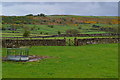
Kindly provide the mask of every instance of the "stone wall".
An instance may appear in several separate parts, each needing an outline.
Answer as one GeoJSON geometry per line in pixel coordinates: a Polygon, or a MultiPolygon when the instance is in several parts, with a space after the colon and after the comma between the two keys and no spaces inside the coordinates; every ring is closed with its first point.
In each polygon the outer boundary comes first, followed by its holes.
{"type": "Polygon", "coordinates": [[[2,47],[12,48],[13,47],[27,46],[65,46],[66,44],[66,40],[64,39],[38,39],[34,40],[36,39],[32,40],[13,40],[7,39],[5,40],[6,39],[2,40],[2,47]]]}
{"type": "MultiPolygon", "coordinates": [[[[115,33],[117,34],[113,33],[104,33],[100,34],[78,34],[74,35],[70,34],[62,34],[58,35],[44,36],[40,36],[28,37],[29,38],[44,38],[57,37],[89,37],[102,36],[120,36],[120,34],[115,33]]],[[[3,37],[5,38],[3,39],[7,39],[10,38],[8,39],[19,38],[19,39],[22,38],[21,39],[25,37],[3,37]]]]}
{"type": "MultiPolygon", "coordinates": [[[[66,46],[66,42],[67,44],[66,39],[37,39],[27,40],[29,39],[23,40],[17,40],[7,39],[3,39],[2,42],[2,47],[9,48],[15,47],[16,48],[23,46],[66,46]]],[[[119,43],[120,39],[120,38],[96,38],[82,39],[77,39],[75,38],[73,42],[74,42],[73,45],[74,46],[80,46],[90,44],[100,44],[115,43],[119,43]]],[[[68,43],[70,43],[69,41],[68,43]]]]}
{"type": "Polygon", "coordinates": [[[57,36],[60,37],[89,37],[102,36],[120,36],[120,34],[115,33],[117,34],[113,33],[102,33],[100,34],[78,34],[74,35],[70,34],[62,34],[57,36]]]}
{"type": "Polygon", "coordinates": [[[75,41],[75,46],[78,46],[90,44],[101,44],[114,43],[119,43],[120,39],[120,38],[91,38],[87,39],[77,39],[73,40],[75,41]]]}

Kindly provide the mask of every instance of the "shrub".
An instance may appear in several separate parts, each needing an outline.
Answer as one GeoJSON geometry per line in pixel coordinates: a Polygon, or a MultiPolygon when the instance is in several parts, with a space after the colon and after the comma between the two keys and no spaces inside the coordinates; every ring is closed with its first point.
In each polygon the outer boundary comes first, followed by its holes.
{"type": "Polygon", "coordinates": [[[78,29],[83,29],[80,27],[78,27],[78,29]]]}
{"type": "Polygon", "coordinates": [[[40,28],[37,29],[40,30],[40,28]]]}
{"type": "Polygon", "coordinates": [[[118,33],[119,28],[117,27],[101,27],[100,30],[103,31],[109,32],[118,33]]]}
{"type": "Polygon", "coordinates": [[[55,26],[51,25],[48,25],[48,27],[53,28],[55,26]]]}
{"type": "Polygon", "coordinates": [[[23,34],[23,37],[29,37],[30,35],[30,31],[26,30],[25,30],[23,34]]]}
{"type": "Polygon", "coordinates": [[[30,27],[26,26],[23,25],[24,33],[23,32],[23,37],[29,37],[30,35],[30,27]]]}
{"type": "Polygon", "coordinates": [[[48,33],[45,33],[45,35],[48,35],[48,33]]]}
{"type": "Polygon", "coordinates": [[[4,27],[2,27],[2,30],[6,30],[6,28],[4,27]]]}
{"type": "Polygon", "coordinates": [[[42,34],[42,32],[39,33],[42,34]]]}
{"type": "Polygon", "coordinates": [[[15,33],[13,30],[12,33],[15,33]]]}
{"type": "Polygon", "coordinates": [[[92,25],[92,27],[97,28],[101,27],[97,25],[92,25]]]}
{"type": "Polygon", "coordinates": [[[25,15],[28,16],[33,16],[33,14],[27,14],[29,15],[25,15]]]}
{"type": "Polygon", "coordinates": [[[62,32],[58,31],[58,35],[62,34],[60,33],[62,32]]]}
{"type": "Polygon", "coordinates": [[[66,30],[66,34],[70,34],[75,35],[79,33],[80,32],[76,29],[68,29],[70,30],[66,30]]]}
{"type": "Polygon", "coordinates": [[[45,17],[46,15],[42,13],[40,14],[36,15],[38,16],[45,17]]]}

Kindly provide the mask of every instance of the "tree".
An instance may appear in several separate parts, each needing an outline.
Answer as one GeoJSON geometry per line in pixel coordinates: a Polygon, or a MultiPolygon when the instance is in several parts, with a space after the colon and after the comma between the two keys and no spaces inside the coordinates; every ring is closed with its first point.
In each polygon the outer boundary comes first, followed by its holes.
{"type": "Polygon", "coordinates": [[[76,29],[68,29],[67,31],[66,29],[66,34],[70,34],[75,35],[79,33],[80,32],[76,29]]]}
{"type": "Polygon", "coordinates": [[[38,16],[45,17],[46,15],[42,13],[40,14],[36,15],[38,16]]]}
{"type": "Polygon", "coordinates": [[[34,26],[30,29],[33,30],[37,29],[36,28],[36,26],[34,26]]]}
{"type": "Polygon", "coordinates": [[[28,16],[33,16],[33,14],[27,14],[29,15],[25,15],[28,16]]]}
{"type": "Polygon", "coordinates": [[[23,37],[29,37],[30,35],[30,31],[26,30],[25,30],[23,34],[23,37]]]}
{"type": "Polygon", "coordinates": [[[97,25],[92,25],[92,27],[97,28],[101,27],[97,25]]]}
{"type": "Polygon", "coordinates": [[[2,27],[2,30],[6,30],[6,28],[4,27],[2,27]]]}
{"type": "Polygon", "coordinates": [[[78,29],[83,29],[80,27],[78,27],[78,29]]]}
{"type": "Polygon", "coordinates": [[[58,35],[62,34],[60,33],[62,32],[58,31],[58,35]]]}
{"type": "Polygon", "coordinates": [[[48,35],[48,33],[45,33],[45,35],[48,35]]]}
{"type": "Polygon", "coordinates": [[[40,30],[40,28],[37,29],[40,30]]]}
{"type": "Polygon", "coordinates": [[[48,27],[53,28],[55,26],[51,25],[48,25],[48,27]]]}
{"type": "Polygon", "coordinates": [[[28,26],[24,26],[23,24],[24,34],[23,32],[23,37],[29,37],[30,35],[30,28],[28,26]]]}
{"type": "Polygon", "coordinates": [[[40,34],[43,34],[43,32],[40,32],[40,34]]]}

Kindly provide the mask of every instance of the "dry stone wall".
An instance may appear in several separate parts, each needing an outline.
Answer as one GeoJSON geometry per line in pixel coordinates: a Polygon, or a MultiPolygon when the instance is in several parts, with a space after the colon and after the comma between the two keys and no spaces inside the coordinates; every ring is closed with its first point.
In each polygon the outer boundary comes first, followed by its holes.
{"type": "MultiPolygon", "coordinates": [[[[67,41],[65,40],[67,39],[37,39],[27,40],[29,39],[23,40],[16,40],[12,39],[14,40],[8,39],[3,39],[2,42],[2,47],[9,48],[15,47],[16,48],[23,46],[66,46],[67,41]]],[[[102,44],[115,43],[119,43],[120,42],[120,38],[96,38],[82,39],[77,39],[75,38],[73,42],[74,42],[74,46],[79,46],[91,44],[102,44]]],[[[68,43],[70,43],[69,41],[68,43]]]]}
{"type": "Polygon", "coordinates": [[[2,40],[2,47],[6,47],[9,48],[14,47],[27,46],[65,46],[66,42],[66,40],[64,39],[43,39],[29,40],[12,40],[6,39],[8,40],[2,40]]]}
{"type": "Polygon", "coordinates": [[[120,38],[91,38],[87,39],[77,39],[73,40],[75,41],[75,46],[78,46],[90,44],[102,44],[115,43],[119,43],[120,42],[120,38]]]}

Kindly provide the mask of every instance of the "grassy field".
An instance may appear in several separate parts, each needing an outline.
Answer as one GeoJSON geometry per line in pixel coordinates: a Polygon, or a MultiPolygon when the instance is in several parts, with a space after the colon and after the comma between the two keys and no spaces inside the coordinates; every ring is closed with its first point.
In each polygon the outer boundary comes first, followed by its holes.
{"type": "MultiPolygon", "coordinates": [[[[117,78],[118,76],[118,44],[98,44],[100,45],[95,45],[77,46],[79,47],[73,46],[34,46],[30,48],[30,55],[34,55],[51,56],[56,58],[54,58],[44,59],[37,62],[3,62],[3,78],[117,78]]],[[[5,56],[6,49],[3,48],[3,56],[5,56]]]]}
{"type": "Polygon", "coordinates": [[[54,35],[61,34],[65,34],[67,30],[72,29],[78,30],[79,32],[80,33],[85,34],[89,34],[106,33],[116,33],[118,29],[118,21],[117,16],[86,16],[70,15],[46,15],[46,17],[38,16],[2,16],[2,25],[0,25],[0,30],[2,30],[2,37],[22,37],[24,32],[25,28],[30,31],[30,36],[48,35],[54,35]]]}
{"type": "MultiPolygon", "coordinates": [[[[85,34],[91,34],[104,33],[108,33],[104,31],[95,30],[91,30],[93,29],[92,26],[94,24],[79,24],[79,26],[75,26],[65,25],[54,25],[53,28],[49,27],[47,26],[49,25],[37,25],[29,24],[31,25],[26,24],[25,26],[29,26],[27,27],[32,28],[34,27],[34,30],[30,30],[30,36],[34,36],[47,35],[57,35],[59,30],[61,33],[61,34],[65,34],[66,30],[71,29],[75,29],[79,31],[80,33],[85,34]],[[79,29],[80,26],[81,29],[79,29]]],[[[2,36],[5,37],[22,37],[24,32],[22,28],[19,28],[15,31],[14,32],[17,32],[15,33],[12,32],[14,31],[9,30],[3,30],[2,32],[2,36]]],[[[10,25],[8,24],[3,24],[3,27],[8,28],[6,27],[10,27],[10,25]]],[[[109,26],[107,25],[103,24],[105,25],[99,24],[103,26],[109,26]]]]}

